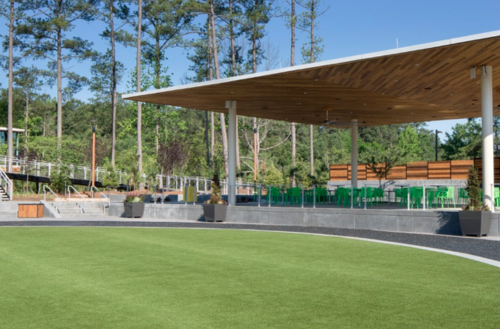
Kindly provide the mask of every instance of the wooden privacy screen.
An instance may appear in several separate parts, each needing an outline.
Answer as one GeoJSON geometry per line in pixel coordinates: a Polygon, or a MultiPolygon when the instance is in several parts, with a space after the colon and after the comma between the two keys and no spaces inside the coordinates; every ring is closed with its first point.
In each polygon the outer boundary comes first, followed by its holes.
{"type": "MultiPolygon", "coordinates": [[[[474,165],[478,170],[480,181],[482,178],[482,159],[469,160],[433,161],[425,161],[410,163],[393,167],[386,179],[393,180],[417,180],[440,179],[467,179],[468,171],[470,166],[474,165]]],[[[343,164],[345,165],[330,165],[330,181],[340,181],[351,180],[351,165],[343,164]]],[[[374,172],[367,168],[366,164],[358,164],[358,180],[378,180],[374,172]]],[[[494,167],[495,182],[500,183],[500,158],[495,158],[494,167]]],[[[378,164],[379,167],[384,164],[378,164]]]]}
{"type": "MultiPolygon", "coordinates": [[[[500,158],[495,156],[494,161],[494,182],[496,183],[500,183],[500,158]]],[[[479,180],[482,180],[482,160],[481,158],[477,158],[475,159],[474,160],[474,165],[478,170],[478,176],[479,180]]]]}

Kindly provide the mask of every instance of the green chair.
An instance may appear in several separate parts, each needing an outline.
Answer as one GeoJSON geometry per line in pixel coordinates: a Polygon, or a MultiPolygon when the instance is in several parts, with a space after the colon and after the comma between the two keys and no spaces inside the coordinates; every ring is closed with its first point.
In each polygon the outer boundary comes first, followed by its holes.
{"type": "Polygon", "coordinates": [[[453,201],[454,208],[455,206],[456,208],[455,198],[454,193],[455,195],[455,187],[438,187],[437,193],[437,197],[441,202],[441,207],[444,208],[444,202],[447,201],[448,203],[448,207],[452,206],[451,205],[451,201],[453,201]]]}
{"type": "Polygon", "coordinates": [[[437,194],[437,188],[427,188],[426,191],[427,204],[427,208],[432,208],[433,204],[434,203],[436,202],[437,194]]]}
{"type": "Polygon", "coordinates": [[[371,187],[362,187],[359,193],[359,195],[361,200],[366,199],[366,203],[373,207],[373,195],[374,197],[373,188],[371,187]]]}
{"type": "Polygon", "coordinates": [[[495,207],[499,207],[500,205],[500,188],[495,187],[494,190],[494,201],[495,201],[494,203],[495,207]]]}
{"type": "Polygon", "coordinates": [[[378,205],[382,202],[383,202],[385,197],[385,193],[383,188],[375,188],[373,191],[373,195],[375,199],[376,204],[378,205]]]}
{"type": "Polygon", "coordinates": [[[340,206],[340,204],[345,193],[345,188],[343,187],[338,187],[335,191],[334,196],[337,200],[337,206],[340,206]]]}
{"type": "Polygon", "coordinates": [[[408,188],[404,187],[406,188],[401,188],[400,197],[400,206],[403,207],[403,206],[406,207],[408,206],[408,188]]]}
{"type": "Polygon", "coordinates": [[[417,207],[415,208],[420,208],[421,203],[423,196],[423,187],[417,186],[419,187],[410,187],[410,207],[412,208],[417,207]]]}
{"type": "Polygon", "coordinates": [[[316,188],[316,199],[317,203],[321,204],[322,203],[326,203],[328,200],[328,192],[326,188],[316,188]]]}
{"type": "Polygon", "coordinates": [[[398,201],[399,198],[399,203],[401,203],[402,193],[402,189],[400,188],[395,188],[394,190],[395,198],[394,196],[394,201],[397,205],[398,201]]]}
{"type": "Polygon", "coordinates": [[[268,188],[268,193],[267,198],[268,204],[270,201],[274,204],[280,203],[282,199],[282,196],[280,191],[278,187],[270,187],[270,191],[268,188]]]}
{"type": "Polygon", "coordinates": [[[459,188],[458,191],[458,203],[461,204],[467,204],[469,199],[467,191],[465,188],[459,188]]]}
{"type": "Polygon", "coordinates": [[[292,205],[297,204],[301,204],[302,202],[302,192],[300,188],[298,187],[289,188],[286,194],[288,204],[289,203],[292,205]]]}

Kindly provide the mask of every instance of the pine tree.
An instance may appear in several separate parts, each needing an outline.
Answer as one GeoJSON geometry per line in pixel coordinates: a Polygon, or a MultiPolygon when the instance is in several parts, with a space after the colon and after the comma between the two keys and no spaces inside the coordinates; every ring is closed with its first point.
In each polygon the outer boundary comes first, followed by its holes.
{"type": "Polygon", "coordinates": [[[26,55],[34,58],[47,60],[49,70],[55,72],[54,76],[57,86],[57,136],[60,141],[62,135],[62,121],[63,93],[74,94],[87,83],[87,79],[65,69],[64,64],[74,60],[80,61],[90,58],[96,54],[91,50],[92,43],[79,37],[71,37],[67,35],[74,29],[76,21],[82,20],[89,21],[95,19],[97,0],[50,0],[46,1],[28,0],[28,4],[31,8],[35,8],[40,15],[28,18],[23,25],[19,27],[20,34],[26,37],[23,47],[26,55]],[[63,79],[68,81],[64,90],[63,88],[63,79]]]}

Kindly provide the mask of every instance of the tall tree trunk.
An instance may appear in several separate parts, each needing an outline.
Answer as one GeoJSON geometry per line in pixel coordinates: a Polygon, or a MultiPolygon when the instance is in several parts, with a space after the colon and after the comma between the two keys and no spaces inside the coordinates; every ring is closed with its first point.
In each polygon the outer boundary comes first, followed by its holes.
{"type": "MultiPolygon", "coordinates": [[[[259,146],[260,139],[258,133],[257,117],[256,119],[254,116],[253,121],[254,147],[253,154],[254,152],[254,183],[256,183],[258,173],[259,169],[259,152],[260,144],[259,146]]],[[[255,73],[257,72],[256,51],[257,44],[256,43],[257,24],[255,20],[253,23],[252,44],[252,72],[255,73]]],[[[254,4],[254,8],[256,8],[258,4],[258,0],[255,0],[254,4]]]]}
{"type": "MultiPolygon", "coordinates": [[[[310,63],[313,63],[315,61],[314,56],[314,28],[315,6],[315,0],[311,0],[311,10],[310,15],[311,13],[310,35],[310,46],[311,44],[310,53],[310,63]]],[[[313,125],[310,125],[309,129],[310,137],[310,176],[314,176],[314,156],[313,135],[313,125]]]]}
{"type": "MultiPolygon", "coordinates": [[[[213,0],[211,0],[210,3],[211,16],[212,34],[212,38],[214,62],[216,78],[220,80],[220,75],[218,59],[217,41],[216,36],[215,14],[214,9],[213,0]]],[[[222,138],[223,150],[224,164],[225,174],[227,178],[229,174],[228,159],[228,143],[226,127],[225,121],[225,117],[224,113],[220,113],[220,119],[222,138]]]]}
{"type": "MultiPolygon", "coordinates": [[[[141,92],[141,43],[142,21],[142,0],[138,0],[138,15],[137,38],[137,53],[136,60],[137,82],[137,92],[141,92]]],[[[142,173],[143,166],[142,162],[142,103],[138,101],[137,126],[137,135],[138,169],[139,173],[142,173]]]]}
{"type": "MultiPolygon", "coordinates": [[[[231,53],[232,63],[232,75],[233,77],[237,75],[236,68],[236,57],[235,51],[234,28],[234,21],[232,18],[233,13],[232,2],[233,1],[229,0],[230,30],[231,53]]],[[[239,139],[239,131],[238,126],[239,120],[237,115],[236,117],[236,165],[238,172],[241,166],[240,162],[239,139]]],[[[241,183],[241,175],[238,179],[239,183],[241,183]]]]}
{"type": "MultiPolygon", "coordinates": [[[[295,26],[296,22],[295,11],[295,0],[291,0],[291,15],[290,19],[291,33],[291,52],[290,65],[294,67],[295,55],[295,26]]],[[[293,121],[291,124],[291,141],[292,147],[291,154],[292,166],[292,170],[291,183],[292,187],[296,186],[295,170],[296,164],[296,126],[293,121]]]]}
{"type": "MultiPolygon", "coordinates": [[[[156,56],[155,71],[155,78],[156,84],[155,88],[160,89],[161,62],[160,51],[160,41],[158,35],[156,38],[156,46],[155,53],[156,51],[155,58],[156,56]]],[[[156,156],[158,156],[159,146],[159,135],[160,125],[161,107],[158,103],[156,107],[157,112],[156,115],[155,138],[155,150],[156,156]]]]}
{"type": "Polygon", "coordinates": [[[310,143],[310,176],[314,176],[314,155],[313,136],[313,125],[309,125],[310,143]]]}
{"type": "Polygon", "coordinates": [[[207,167],[210,167],[210,155],[209,136],[209,122],[208,111],[205,111],[205,131],[206,149],[206,161],[207,167]]]}
{"type": "Polygon", "coordinates": [[[114,6],[114,1],[110,0],[109,6],[110,16],[110,40],[111,44],[112,78],[112,95],[111,99],[112,103],[112,134],[111,157],[111,164],[114,168],[115,164],[115,160],[116,138],[116,116],[117,106],[116,102],[117,98],[117,86],[116,71],[115,48],[115,36],[113,16],[114,6]]]}
{"type": "MultiPolygon", "coordinates": [[[[208,65],[209,81],[213,80],[213,63],[211,33],[211,13],[207,18],[207,30],[208,52],[208,65]]],[[[210,134],[211,138],[210,145],[210,158],[213,163],[214,156],[215,134],[215,123],[214,112],[210,112],[210,130],[211,128],[210,134]]]]}
{"type": "MultiPolygon", "coordinates": [[[[58,27],[57,34],[57,100],[58,104],[57,105],[57,148],[59,149],[61,148],[62,130],[62,104],[63,100],[62,93],[62,32],[60,27],[58,27]]],[[[58,15],[60,19],[62,16],[62,0],[59,3],[59,13],[58,15]]]]}
{"type": "Polygon", "coordinates": [[[25,155],[27,158],[28,154],[28,129],[29,111],[29,90],[27,90],[26,93],[25,97],[26,97],[25,101],[26,105],[25,110],[25,129],[24,133],[25,141],[25,155]]]}
{"type": "Polygon", "coordinates": [[[10,10],[9,33],[9,57],[8,68],[9,72],[8,91],[8,151],[8,160],[7,171],[12,173],[12,160],[14,152],[13,151],[13,45],[14,23],[14,18],[15,0],[10,0],[10,10]]]}

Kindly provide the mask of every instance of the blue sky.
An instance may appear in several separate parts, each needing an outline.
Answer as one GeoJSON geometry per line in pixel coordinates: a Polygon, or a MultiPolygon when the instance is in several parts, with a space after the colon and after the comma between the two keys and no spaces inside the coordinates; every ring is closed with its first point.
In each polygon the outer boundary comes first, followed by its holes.
{"type": "MultiPolygon", "coordinates": [[[[397,38],[400,47],[413,45],[491,31],[500,29],[498,17],[500,10],[500,2],[496,0],[477,0],[473,1],[453,0],[420,1],[410,0],[383,0],[375,1],[369,0],[345,1],[323,0],[323,7],[331,7],[320,19],[317,34],[323,38],[324,51],[320,60],[325,60],[395,48],[397,38]]],[[[272,19],[268,25],[266,38],[279,48],[279,56],[282,66],[288,65],[290,56],[290,33],[282,18],[277,17],[272,19]]],[[[167,53],[168,58],[166,62],[174,85],[181,84],[183,77],[191,74],[188,69],[190,62],[186,57],[187,51],[180,49],[173,49],[167,53]]],[[[95,50],[105,51],[107,44],[99,35],[105,26],[99,22],[80,22],[72,33],[94,43],[95,50]]],[[[133,68],[135,64],[135,49],[118,46],[117,57],[128,68],[133,68]]],[[[449,132],[453,125],[464,120],[430,122],[428,128],[449,132]]],[[[90,71],[90,62],[75,63],[73,70],[80,74],[88,76],[90,71]]],[[[296,62],[301,63],[300,47],[305,40],[305,35],[297,30],[298,37],[297,41],[296,62]]],[[[76,97],[85,100],[93,95],[87,90],[83,90],[76,97]]],[[[126,77],[119,87],[118,92],[127,91],[125,84],[129,77],[126,77]]],[[[7,86],[7,77],[2,73],[0,80],[2,87],[7,86]]],[[[282,9],[289,5],[283,0],[277,0],[282,9]]],[[[44,91],[54,95],[56,91],[47,86],[44,91]]],[[[2,17],[0,24],[4,27],[6,22],[2,17]]],[[[7,33],[7,29],[2,28],[2,34],[7,33]]],[[[43,67],[44,63],[37,63],[43,67]]]]}

